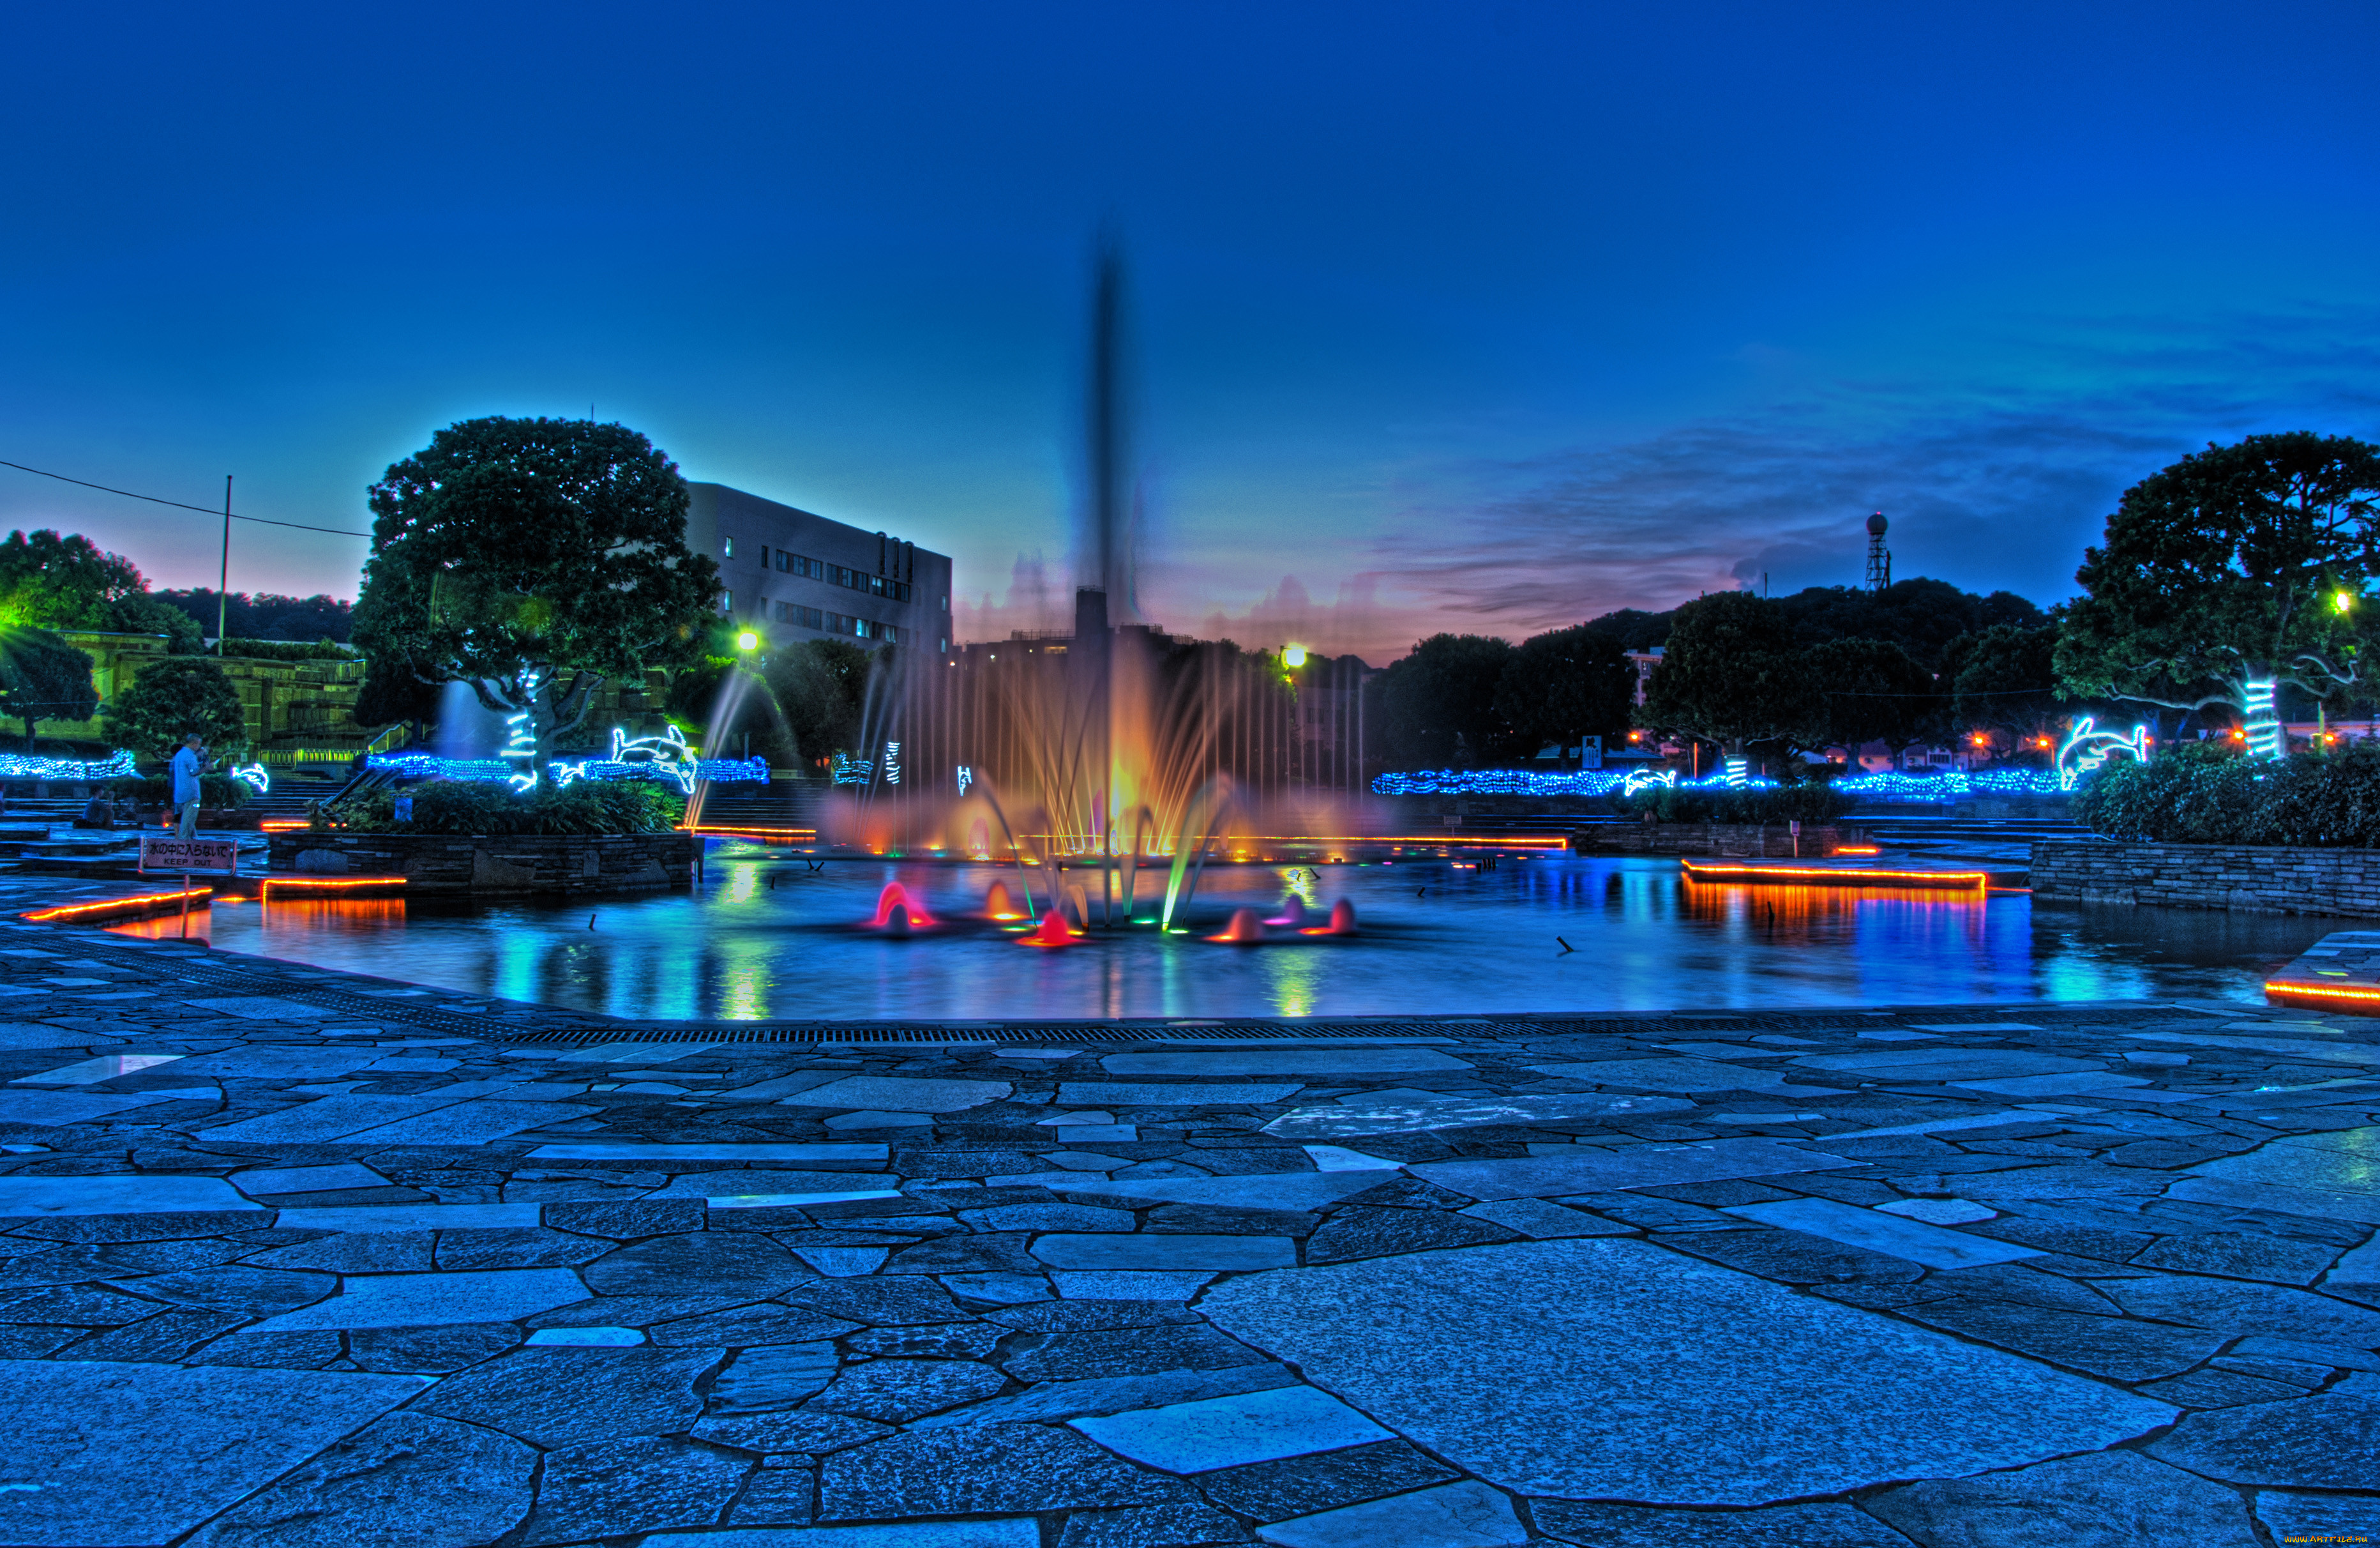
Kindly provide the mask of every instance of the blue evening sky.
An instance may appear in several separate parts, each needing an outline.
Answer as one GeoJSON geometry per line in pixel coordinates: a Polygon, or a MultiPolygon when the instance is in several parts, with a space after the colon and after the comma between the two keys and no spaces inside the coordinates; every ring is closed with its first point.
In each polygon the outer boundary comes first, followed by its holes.
{"type": "MultiPolygon", "coordinates": [[[[0,118],[0,458],[206,505],[232,471],[243,511],[362,530],[365,485],[448,421],[489,413],[598,415],[644,429],[684,469],[954,554],[965,635],[1003,631],[1066,588],[1089,234],[1112,218],[1130,255],[1146,611],[1180,630],[1363,649],[1378,663],[1439,627],[1522,634],[1621,605],[1665,607],[1711,588],[1856,582],[1866,512],[1888,512],[1898,570],[2056,601],[2122,486],[2208,439],[2289,428],[2378,434],[2380,11],[2370,5],[1232,5],[49,6],[11,13],[0,118]]],[[[216,524],[0,469],[0,524],[80,529],[166,584],[213,584],[216,524]]],[[[250,526],[235,533],[233,588],[353,595],[363,542],[250,526]]]]}

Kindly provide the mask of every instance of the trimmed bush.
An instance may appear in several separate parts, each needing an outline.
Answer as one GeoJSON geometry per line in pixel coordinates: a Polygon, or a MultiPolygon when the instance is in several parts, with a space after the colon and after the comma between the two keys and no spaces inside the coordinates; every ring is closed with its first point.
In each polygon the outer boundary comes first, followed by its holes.
{"type": "Polygon", "coordinates": [[[2112,761],[2080,784],[2072,797],[2074,816],[2095,831],[2113,837],[2171,843],[2327,847],[2380,847],[2380,743],[2349,743],[2334,753],[2258,761],[2228,750],[2184,746],[2144,764],[2112,761]]]}
{"type": "MultiPolygon", "coordinates": [[[[200,780],[201,808],[210,810],[231,809],[244,805],[253,797],[252,787],[245,782],[222,774],[202,774],[200,780]]],[[[128,798],[165,805],[171,801],[171,781],[169,776],[152,777],[125,777],[109,782],[107,791],[116,798],[128,798]]]]}
{"type": "Polygon", "coordinates": [[[328,818],[317,818],[317,826],[352,831],[477,835],[623,835],[667,832],[683,820],[684,801],[674,791],[650,781],[577,781],[566,786],[541,785],[525,795],[494,782],[433,780],[398,787],[385,787],[339,804],[328,818]],[[395,801],[410,799],[410,820],[397,820],[395,801]]]}
{"type": "Polygon", "coordinates": [[[1649,811],[1659,823],[1779,823],[1795,821],[1816,823],[1836,821],[1851,810],[1856,802],[1822,783],[1811,782],[1767,789],[1733,790],[1654,786],[1612,798],[1613,809],[1622,815],[1640,818],[1649,811]]]}

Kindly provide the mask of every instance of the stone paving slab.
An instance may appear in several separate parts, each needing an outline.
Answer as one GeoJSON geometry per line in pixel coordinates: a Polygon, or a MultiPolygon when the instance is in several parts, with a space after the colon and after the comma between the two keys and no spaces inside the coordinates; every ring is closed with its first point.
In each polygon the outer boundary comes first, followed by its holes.
{"type": "Polygon", "coordinates": [[[2363,1027],[2301,1011],[2142,1004],[1277,1023],[943,1029],[633,1025],[97,932],[0,926],[0,1485],[65,1481],[52,1493],[0,1488],[0,1542],[100,1543],[809,1548],[1108,1548],[1173,1542],[1711,1543],[2163,1544],[2370,1525],[2380,1348],[2380,1094],[2363,1027]]]}

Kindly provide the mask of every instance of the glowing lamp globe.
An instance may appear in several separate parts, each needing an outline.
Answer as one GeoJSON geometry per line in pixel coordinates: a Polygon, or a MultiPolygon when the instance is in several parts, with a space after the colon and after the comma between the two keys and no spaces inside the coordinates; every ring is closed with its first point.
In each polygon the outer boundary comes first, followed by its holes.
{"type": "Polygon", "coordinates": [[[747,652],[756,650],[759,643],[759,639],[756,632],[749,630],[740,631],[736,638],[736,643],[739,649],[747,652]]]}
{"type": "Polygon", "coordinates": [[[2334,604],[2337,611],[2343,614],[2350,610],[2355,599],[2352,592],[2342,590],[2334,594],[2334,604]]]}
{"type": "Polygon", "coordinates": [[[1306,663],[1307,653],[1304,646],[1293,644],[1284,648],[1283,658],[1285,665],[1292,669],[1302,668],[1306,663]]]}

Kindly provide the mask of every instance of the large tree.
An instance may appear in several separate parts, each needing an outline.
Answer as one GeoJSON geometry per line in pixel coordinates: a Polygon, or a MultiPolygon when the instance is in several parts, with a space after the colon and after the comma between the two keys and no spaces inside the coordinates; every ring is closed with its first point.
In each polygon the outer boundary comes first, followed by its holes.
{"type": "Polygon", "coordinates": [[[1534,636],[1518,647],[1500,675],[1494,700],[1495,708],[1529,752],[1547,745],[1569,746],[1583,737],[1624,732],[1630,718],[1635,674],[1623,658],[1621,645],[1610,635],[1585,624],[1534,636]]]}
{"type": "Polygon", "coordinates": [[[147,664],[131,685],[110,699],[104,722],[111,739],[151,760],[170,756],[188,732],[198,731],[216,756],[237,758],[247,750],[248,737],[241,701],[235,685],[216,664],[203,657],[168,657],[147,664]]]}
{"type": "Polygon", "coordinates": [[[2226,706],[2269,727],[2277,685],[2321,701],[2359,681],[2359,655],[2371,624],[2363,595],[2380,571],[2380,448],[2354,439],[2292,433],[2254,436],[2185,457],[2129,489],[2107,521],[2105,542],[2088,549],[2076,579],[2087,594],[2068,608],[2054,658],[2060,683],[2075,697],[2112,697],[2184,710],[2226,706]]]}
{"type": "Polygon", "coordinates": [[[94,658],[45,630],[16,628],[0,636],[0,713],[24,720],[27,753],[36,750],[38,723],[42,720],[85,721],[96,709],[97,696],[92,678],[94,658]]]}
{"type": "Polygon", "coordinates": [[[370,491],[374,542],[355,614],[355,638],[370,658],[395,658],[420,683],[468,682],[492,713],[529,715],[537,773],[577,732],[603,682],[699,660],[720,592],[715,564],[687,549],[684,529],[690,494],[674,466],[642,435],[617,424],[493,418],[458,422],[438,433],[425,450],[392,467],[370,491]]]}
{"type": "Polygon", "coordinates": [[[2039,750],[2044,739],[2054,741],[2067,712],[2053,666],[2058,627],[2047,623],[2036,628],[2001,624],[1954,640],[1946,654],[1942,683],[1950,694],[1950,723],[1961,731],[1997,733],[2012,744],[2039,750]]]}
{"type": "Polygon", "coordinates": [[[1719,743],[1778,741],[1799,747],[1819,746],[1828,730],[1825,701],[1805,652],[1796,642],[1789,616],[1779,603],[1746,591],[1710,593],[1681,607],[1660,666],[1650,676],[1641,717],[1650,725],[1719,743]]]}
{"type": "Polygon", "coordinates": [[[1366,686],[1374,704],[1373,733],[1391,762],[1408,768],[1472,766],[1536,750],[1517,749],[1518,738],[1497,707],[1497,689],[1516,649],[1506,640],[1492,637],[1442,633],[1425,640],[1366,686]]]}
{"type": "Polygon", "coordinates": [[[1808,670],[1826,708],[1823,718],[1828,740],[1856,750],[1869,742],[1881,741],[1898,757],[1909,746],[1936,735],[1939,728],[1945,699],[1934,676],[1901,646],[1889,640],[1840,639],[1814,647],[1806,652],[1808,670]]]}
{"type": "Polygon", "coordinates": [[[0,542],[0,623],[100,632],[163,634],[167,637],[169,654],[198,654],[203,651],[203,633],[185,613],[152,595],[137,566],[123,555],[103,552],[83,536],[42,530],[28,534],[18,530],[0,542]]]}

